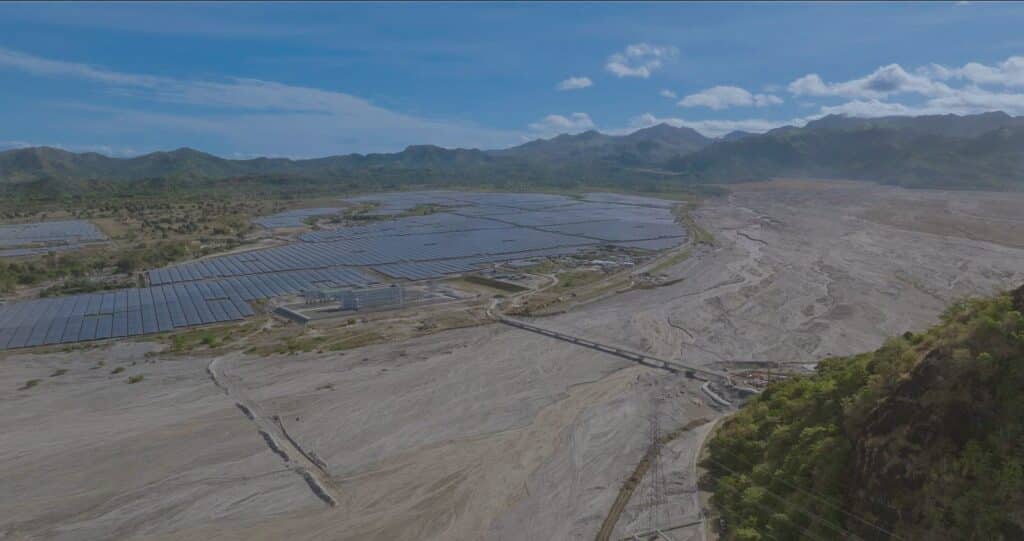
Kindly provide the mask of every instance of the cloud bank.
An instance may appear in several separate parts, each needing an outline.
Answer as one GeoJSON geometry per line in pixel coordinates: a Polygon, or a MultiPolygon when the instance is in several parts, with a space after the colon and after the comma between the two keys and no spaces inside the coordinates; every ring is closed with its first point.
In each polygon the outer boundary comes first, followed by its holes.
{"type": "Polygon", "coordinates": [[[732,107],[747,107],[751,106],[764,107],[783,103],[783,99],[771,94],[753,94],[743,88],[732,86],[715,86],[687,96],[677,103],[682,107],[705,107],[714,110],[720,110],[732,107]]]}
{"type": "Polygon", "coordinates": [[[678,55],[678,51],[675,47],[654,45],[647,43],[636,43],[626,47],[624,51],[612,54],[608,59],[605,66],[606,70],[620,78],[626,77],[649,78],[653,72],[661,68],[665,62],[673,59],[678,55]]]}
{"type": "Polygon", "coordinates": [[[582,89],[590,87],[594,84],[589,77],[571,77],[562,81],[556,86],[557,90],[564,91],[582,89]]]}
{"type": "Polygon", "coordinates": [[[572,134],[596,128],[596,125],[588,114],[583,112],[576,112],[566,116],[555,114],[548,115],[539,121],[529,125],[530,129],[536,132],[541,136],[547,136],[565,133],[572,134]]]}

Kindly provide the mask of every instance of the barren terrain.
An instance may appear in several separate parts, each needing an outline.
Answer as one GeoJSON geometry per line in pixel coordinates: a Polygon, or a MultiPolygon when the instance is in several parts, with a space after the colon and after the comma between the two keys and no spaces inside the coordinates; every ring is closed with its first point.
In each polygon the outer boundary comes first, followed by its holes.
{"type": "MultiPolygon", "coordinates": [[[[694,380],[635,365],[622,359],[496,323],[337,352],[263,356],[243,353],[174,355],[149,342],[129,342],[45,353],[19,352],[0,355],[0,539],[593,539],[627,477],[647,450],[649,410],[656,407],[665,433],[695,420],[721,417],[694,380]],[[310,476],[338,498],[334,507],[316,494],[310,476]],[[219,386],[207,371],[213,361],[219,386]]],[[[681,281],[613,296],[537,321],[568,332],[694,363],[733,370],[758,365],[799,367],[825,356],[849,354],[877,347],[887,336],[929,326],[948,302],[964,295],[989,293],[1024,281],[1024,235],[1015,209],[1024,208],[1024,194],[907,191],[855,183],[778,182],[737,187],[729,197],[706,202],[693,217],[716,238],[714,246],[693,247],[692,255],[663,272],[681,281]]],[[[666,500],[652,510],[643,505],[642,485],[617,522],[614,539],[656,524],[666,527],[699,519],[693,463],[707,424],[668,444],[662,453],[666,500]]],[[[673,531],[673,539],[702,539],[700,525],[673,531]]]]}

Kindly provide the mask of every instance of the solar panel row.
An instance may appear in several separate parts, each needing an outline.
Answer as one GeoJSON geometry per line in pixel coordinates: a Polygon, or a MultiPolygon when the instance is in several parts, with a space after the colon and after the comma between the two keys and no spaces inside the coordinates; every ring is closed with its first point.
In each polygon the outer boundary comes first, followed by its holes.
{"type": "Polygon", "coordinates": [[[358,269],[340,268],[331,268],[235,277],[216,280],[210,283],[216,283],[236,293],[241,299],[248,300],[263,299],[317,289],[351,287],[363,287],[379,281],[358,269]]]}
{"type": "Polygon", "coordinates": [[[0,246],[16,246],[22,244],[37,242],[82,242],[107,240],[106,236],[92,223],[84,220],[67,220],[63,221],[42,222],[19,224],[0,225],[0,246]]]}
{"type": "Polygon", "coordinates": [[[70,244],[50,245],[38,247],[26,247],[20,248],[0,249],[0,258],[9,257],[20,257],[36,255],[44,255],[52,252],[57,253],[78,250],[83,248],[83,244],[74,243],[70,244]]]}
{"type": "Polygon", "coordinates": [[[596,192],[584,194],[582,198],[584,201],[605,202],[626,205],[634,205],[650,207],[659,207],[669,209],[676,205],[677,201],[634,195],[619,194],[611,193],[596,192]]]}
{"type": "Polygon", "coordinates": [[[148,272],[150,283],[155,285],[227,277],[344,266],[353,267],[376,266],[400,262],[437,260],[488,255],[511,254],[533,250],[596,244],[594,240],[537,230],[516,228],[437,233],[382,238],[348,239],[319,243],[298,243],[190,262],[148,272]]]}
{"type": "Polygon", "coordinates": [[[445,191],[428,191],[424,192],[406,192],[375,194],[350,198],[348,202],[359,203],[376,203],[380,205],[366,214],[373,215],[396,215],[420,205],[428,204],[449,207],[469,206],[474,207],[489,207],[488,214],[506,212],[555,207],[573,202],[575,200],[564,196],[542,194],[484,193],[445,191]]]}
{"type": "Polygon", "coordinates": [[[416,234],[510,228],[514,225],[487,219],[469,217],[445,212],[422,216],[412,217],[360,226],[356,226],[310,232],[299,236],[299,240],[306,242],[326,242],[343,239],[372,238],[409,235],[416,234]]]}
{"type": "Polygon", "coordinates": [[[477,270],[490,263],[530,259],[544,257],[563,255],[578,252],[580,247],[557,247],[547,249],[533,250],[510,254],[488,255],[473,257],[434,261],[408,262],[375,266],[374,269],[392,278],[401,278],[411,280],[418,280],[436,278],[449,274],[463,273],[477,270]]]}
{"type": "Polygon", "coordinates": [[[0,306],[0,350],[141,335],[200,325],[241,319],[254,313],[234,288],[211,282],[127,289],[113,292],[85,294],[12,303],[0,306]]]}
{"type": "Polygon", "coordinates": [[[460,273],[475,270],[486,263],[479,258],[471,258],[463,260],[434,261],[407,263],[401,263],[378,266],[374,269],[390,277],[411,280],[420,280],[438,278],[448,274],[460,273]]]}
{"type": "Polygon", "coordinates": [[[0,258],[29,256],[80,249],[83,243],[103,242],[109,239],[92,223],[82,220],[63,221],[0,225],[0,258]]]}
{"type": "Polygon", "coordinates": [[[632,241],[679,237],[685,237],[685,230],[676,225],[641,221],[606,220],[602,221],[547,226],[539,227],[543,230],[592,239],[612,242],[621,241],[632,241]]]}

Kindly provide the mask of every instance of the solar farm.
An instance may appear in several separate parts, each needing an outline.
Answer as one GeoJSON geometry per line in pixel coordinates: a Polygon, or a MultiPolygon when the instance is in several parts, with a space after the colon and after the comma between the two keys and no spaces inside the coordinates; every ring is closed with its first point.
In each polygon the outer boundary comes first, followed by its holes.
{"type": "MultiPolygon", "coordinates": [[[[359,287],[403,281],[428,280],[477,271],[499,263],[566,255],[604,246],[656,251],[671,248],[685,242],[687,231],[675,222],[670,201],[611,194],[591,194],[579,199],[559,195],[446,192],[407,192],[363,196],[347,200],[348,205],[375,205],[365,213],[373,218],[357,225],[306,232],[283,245],[211,257],[146,271],[149,286],[111,293],[94,293],[0,305],[0,350],[139,335],[239,319],[254,313],[248,302],[321,289],[359,287]],[[388,219],[424,204],[438,210],[430,214],[388,219]]],[[[267,228],[301,226],[308,217],[336,213],[336,208],[291,211],[253,220],[267,228]]],[[[80,226],[78,238],[95,238],[102,233],[80,226]]]]}
{"type": "Polygon", "coordinates": [[[90,222],[82,220],[67,220],[63,221],[39,222],[22,224],[0,225],[0,257],[18,257],[79,249],[88,244],[104,242],[109,240],[97,227],[90,222]]]}

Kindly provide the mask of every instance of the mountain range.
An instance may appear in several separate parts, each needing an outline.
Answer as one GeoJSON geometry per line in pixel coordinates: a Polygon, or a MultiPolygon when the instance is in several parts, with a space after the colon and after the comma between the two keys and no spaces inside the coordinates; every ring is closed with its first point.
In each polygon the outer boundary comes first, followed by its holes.
{"type": "Polygon", "coordinates": [[[400,152],[383,154],[351,154],[301,160],[281,158],[227,159],[187,148],[126,158],[113,158],[95,153],[75,153],[48,147],[31,147],[0,152],[0,184],[10,190],[19,185],[51,184],[73,191],[77,186],[138,181],[182,183],[198,183],[254,178],[268,180],[399,185],[451,183],[583,184],[648,186],[714,184],[784,177],[866,180],[912,187],[943,187],[997,189],[1024,188],[1024,118],[997,112],[966,116],[946,115],[865,119],[830,115],[800,127],[786,126],[760,135],[737,131],[713,140],[689,128],[661,124],[624,135],[610,135],[592,131],[537,140],[502,150],[449,149],[428,145],[411,146],[400,152]]]}

